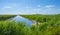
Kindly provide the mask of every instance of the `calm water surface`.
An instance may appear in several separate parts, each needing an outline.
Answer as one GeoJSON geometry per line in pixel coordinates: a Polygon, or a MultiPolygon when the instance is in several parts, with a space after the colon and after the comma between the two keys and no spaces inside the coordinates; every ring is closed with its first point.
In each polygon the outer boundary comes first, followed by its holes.
{"type": "Polygon", "coordinates": [[[32,22],[33,21],[28,20],[28,19],[18,15],[12,19],[17,22],[23,22],[27,24],[29,26],[31,26],[32,22]]]}

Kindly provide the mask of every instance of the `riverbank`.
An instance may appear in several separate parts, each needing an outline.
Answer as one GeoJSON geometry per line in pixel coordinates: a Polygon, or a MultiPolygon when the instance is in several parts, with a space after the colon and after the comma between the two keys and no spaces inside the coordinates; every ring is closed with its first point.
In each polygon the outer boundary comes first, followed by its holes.
{"type": "Polygon", "coordinates": [[[54,15],[50,16],[52,15],[48,16],[44,16],[40,15],[42,16],[38,15],[28,15],[30,16],[23,15],[23,17],[26,16],[25,18],[30,19],[28,20],[32,20],[34,25],[31,25],[29,29],[27,25],[23,25],[26,23],[21,22],[17,22],[17,23],[13,21],[10,22],[10,20],[4,21],[0,21],[0,35],[37,35],[35,34],[42,35],[60,35],[60,15],[54,15]],[[36,25],[37,21],[38,23],[38,25],[36,25]]]}
{"type": "Polygon", "coordinates": [[[60,14],[50,15],[38,15],[34,14],[36,15],[20,15],[23,17],[27,18],[27,19],[36,21],[42,23],[53,21],[54,22],[60,21],[60,14]],[[57,18],[57,19],[56,20],[56,18],[57,18]]]}

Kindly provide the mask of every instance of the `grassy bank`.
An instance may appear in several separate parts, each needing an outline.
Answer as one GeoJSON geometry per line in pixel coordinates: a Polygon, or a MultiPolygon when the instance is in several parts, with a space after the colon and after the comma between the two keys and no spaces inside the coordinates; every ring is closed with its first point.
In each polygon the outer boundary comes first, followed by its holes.
{"type": "Polygon", "coordinates": [[[60,35],[60,22],[52,23],[53,22],[43,24],[36,26],[38,25],[32,25],[30,28],[30,29],[27,27],[28,26],[23,23],[18,22],[18,23],[11,21],[13,22],[7,21],[0,21],[0,35],[60,35]]]}
{"type": "Polygon", "coordinates": [[[28,18],[28,19],[37,21],[42,23],[47,22],[51,22],[49,21],[56,22],[60,21],[60,14],[55,14],[57,15],[20,15],[23,17],[28,18]]]}
{"type": "MultiPolygon", "coordinates": [[[[21,22],[16,23],[16,22],[8,20],[7,21],[0,21],[0,35],[60,35],[60,15],[59,14],[58,15],[20,15],[31,20],[34,20],[39,22],[42,23],[42,24],[39,25],[31,25],[31,27],[29,29],[28,26],[25,23],[21,22]],[[43,24],[44,23],[44,24],[43,24]]],[[[6,16],[2,16],[7,18],[6,16]]],[[[9,17],[11,18],[10,16],[9,17]]],[[[2,19],[2,18],[1,18],[2,19]]]]}
{"type": "Polygon", "coordinates": [[[15,17],[17,15],[0,15],[0,21],[3,21],[8,19],[11,18],[15,17]]]}

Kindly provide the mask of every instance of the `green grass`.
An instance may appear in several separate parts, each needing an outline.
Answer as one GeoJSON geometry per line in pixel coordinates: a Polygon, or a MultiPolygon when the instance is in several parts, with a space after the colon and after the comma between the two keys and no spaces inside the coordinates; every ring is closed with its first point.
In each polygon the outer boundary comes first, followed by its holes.
{"type": "Polygon", "coordinates": [[[8,19],[11,18],[15,17],[17,15],[0,15],[0,21],[3,21],[8,19]]]}
{"type": "Polygon", "coordinates": [[[0,21],[0,35],[60,35],[60,14],[56,15],[20,15],[31,20],[35,20],[35,21],[39,20],[37,21],[43,24],[35,25],[31,25],[31,27],[29,29],[28,27],[25,23],[21,22],[16,23],[16,22],[8,20],[6,21],[0,21]]]}
{"type": "Polygon", "coordinates": [[[8,21],[0,21],[0,35],[60,35],[60,21],[55,23],[51,23],[53,22],[43,24],[36,26],[38,25],[31,25],[30,29],[29,30],[28,26],[23,23],[17,22],[19,23],[17,23],[13,21],[12,22],[8,21]]]}
{"type": "Polygon", "coordinates": [[[37,21],[42,23],[47,22],[53,21],[54,22],[60,21],[60,14],[55,14],[57,15],[20,15],[23,17],[28,18],[28,19],[37,21]]]}

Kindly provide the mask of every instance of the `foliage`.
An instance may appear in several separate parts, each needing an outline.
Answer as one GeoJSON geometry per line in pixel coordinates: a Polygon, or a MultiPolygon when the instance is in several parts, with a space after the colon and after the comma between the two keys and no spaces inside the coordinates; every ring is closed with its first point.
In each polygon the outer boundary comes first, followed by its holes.
{"type": "Polygon", "coordinates": [[[38,25],[31,25],[31,27],[29,29],[28,27],[25,23],[21,22],[16,23],[16,22],[8,20],[6,21],[0,21],[0,35],[60,35],[60,15],[29,15],[31,16],[27,15],[23,15],[23,17],[25,17],[31,20],[37,20],[35,21],[39,20],[37,21],[42,22],[38,25]]]}
{"type": "Polygon", "coordinates": [[[3,21],[16,16],[17,15],[0,15],[0,21],[3,21]]]}
{"type": "Polygon", "coordinates": [[[28,18],[28,19],[37,21],[41,23],[53,21],[54,22],[55,21],[56,22],[60,20],[60,14],[56,14],[58,15],[20,15],[23,17],[28,18]]]}
{"type": "Polygon", "coordinates": [[[18,23],[14,22],[6,21],[0,21],[0,35],[60,35],[60,21],[55,23],[46,23],[36,26],[38,25],[32,25],[29,29],[28,26],[23,24],[19,22],[18,23]]]}

